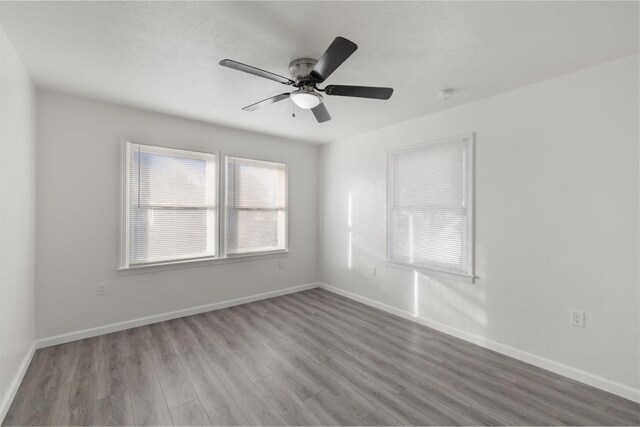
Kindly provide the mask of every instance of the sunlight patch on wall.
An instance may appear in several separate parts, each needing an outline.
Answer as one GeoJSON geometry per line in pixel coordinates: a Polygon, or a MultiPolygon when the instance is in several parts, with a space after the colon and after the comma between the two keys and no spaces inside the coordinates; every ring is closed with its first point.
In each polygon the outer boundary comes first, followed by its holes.
{"type": "Polygon", "coordinates": [[[414,308],[413,313],[414,317],[418,317],[419,313],[419,285],[418,280],[419,282],[419,276],[418,272],[414,270],[414,308]]]}
{"type": "Polygon", "coordinates": [[[352,223],[352,195],[350,192],[348,199],[348,229],[349,227],[348,235],[348,257],[347,264],[349,269],[352,269],[352,254],[353,250],[352,233],[351,229],[352,223]]]}
{"type": "Polygon", "coordinates": [[[352,224],[352,195],[350,192],[348,199],[348,227],[351,228],[352,224]]]}

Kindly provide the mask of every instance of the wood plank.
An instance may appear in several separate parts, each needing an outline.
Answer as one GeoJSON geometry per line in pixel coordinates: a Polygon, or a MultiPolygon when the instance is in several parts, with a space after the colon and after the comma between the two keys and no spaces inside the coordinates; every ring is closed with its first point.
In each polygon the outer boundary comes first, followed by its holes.
{"type": "Polygon", "coordinates": [[[275,301],[271,304],[273,311],[285,316],[289,323],[294,324],[303,329],[305,334],[318,345],[323,347],[332,358],[338,358],[351,361],[353,365],[379,379],[381,383],[391,386],[398,392],[408,387],[414,379],[411,375],[397,366],[389,359],[385,359],[371,351],[360,346],[358,342],[353,340],[349,341],[329,329],[318,321],[308,322],[298,318],[285,306],[275,301]]]}
{"type": "Polygon", "coordinates": [[[408,405],[405,400],[401,398],[396,394],[388,391],[378,386],[377,382],[372,378],[355,369],[345,361],[332,359],[326,363],[332,371],[348,380],[353,386],[369,399],[376,407],[385,411],[395,418],[400,424],[407,425],[423,425],[434,424],[435,420],[427,415],[421,410],[408,405]]]}
{"type": "Polygon", "coordinates": [[[178,326],[182,326],[182,330],[184,334],[185,343],[182,345],[195,345],[203,349],[212,362],[227,363],[230,358],[228,347],[225,347],[224,340],[220,337],[218,333],[210,328],[204,315],[199,315],[195,316],[191,316],[181,319],[177,319],[178,326]]]}
{"type": "Polygon", "coordinates": [[[360,425],[367,426],[395,426],[399,425],[397,421],[392,417],[385,412],[380,409],[378,409],[373,412],[364,418],[360,421],[360,425]]]}
{"type": "Polygon", "coordinates": [[[288,425],[321,425],[322,421],[317,417],[313,413],[298,397],[275,376],[269,376],[256,382],[256,386],[283,418],[288,425]]]}
{"type": "Polygon", "coordinates": [[[207,426],[211,425],[210,421],[199,400],[194,400],[175,408],[171,409],[171,415],[175,426],[207,426]]]}
{"type": "Polygon", "coordinates": [[[126,357],[125,354],[130,352],[121,353],[122,344],[117,340],[118,336],[112,334],[108,334],[98,337],[98,350],[96,356],[97,384],[97,399],[101,399],[116,394],[122,394],[128,390],[125,368],[123,361],[126,357]]]}
{"type": "Polygon", "coordinates": [[[249,422],[228,392],[208,362],[205,356],[201,354],[196,350],[186,350],[183,354],[179,355],[179,359],[189,378],[210,421],[214,425],[248,425],[249,422]]]}
{"type": "Polygon", "coordinates": [[[96,409],[95,425],[116,426],[133,425],[134,423],[131,401],[130,400],[129,392],[125,390],[125,392],[108,396],[101,399],[97,400],[96,409]]]}
{"type": "Polygon", "coordinates": [[[343,425],[360,425],[360,421],[367,415],[373,411],[376,407],[371,408],[363,405],[359,399],[354,399],[349,395],[336,395],[327,390],[323,390],[314,396],[305,400],[305,404],[318,416],[326,420],[328,416],[330,424],[343,425]]]}
{"type": "Polygon", "coordinates": [[[153,365],[152,356],[147,352],[139,354],[135,354],[124,359],[124,369],[126,373],[126,381],[131,398],[133,416],[135,425],[173,425],[171,417],[159,382],[153,365]]]}
{"type": "Polygon", "coordinates": [[[153,362],[167,405],[171,409],[197,399],[197,396],[176,355],[172,353],[160,353],[153,351],[151,353],[153,362]]]}
{"type": "Polygon", "coordinates": [[[146,353],[150,354],[154,365],[155,371],[161,386],[167,405],[169,409],[177,407],[197,399],[196,393],[178,360],[172,344],[170,330],[166,324],[160,323],[149,329],[151,332],[150,339],[151,349],[146,353]]]}
{"type": "MultiPolygon", "coordinates": [[[[285,354],[297,354],[312,360],[316,363],[321,364],[328,360],[329,356],[321,355],[314,352],[314,348],[308,347],[294,338],[290,336],[293,330],[290,326],[283,328],[276,324],[271,322],[269,317],[263,317],[258,311],[254,310],[255,306],[252,303],[247,305],[237,306],[228,309],[232,312],[242,316],[257,334],[263,337],[263,341],[272,347],[277,349],[285,354]]],[[[282,358],[282,353],[278,355],[282,358]]]]}
{"type": "Polygon", "coordinates": [[[260,379],[273,374],[266,366],[261,359],[261,355],[256,352],[236,335],[233,325],[229,323],[227,318],[219,312],[209,312],[205,317],[212,329],[219,333],[221,341],[226,344],[227,352],[238,364],[252,381],[256,381],[260,379]]]}
{"type": "Polygon", "coordinates": [[[322,389],[311,379],[270,346],[269,341],[265,336],[253,331],[250,324],[242,317],[232,311],[229,311],[230,318],[238,324],[242,328],[246,343],[253,346],[262,356],[262,361],[268,369],[282,381],[302,400],[312,396],[319,392],[322,389]]]}
{"type": "Polygon", "coordinates": [[[269,425],[273,426],[284,425],[285,421],[264,395],[260,393],[257,387],[246,375],[234,360],[229,360],[226,365],[218,364],[212,364],[214,371],[251,425],[269,425]]]}
{"type": "Polygon", "coordinates": [[[97,385],[96,374],[91,375],[86,375],[75,379],[71,388],[68,405],[64,405],[68,408],[68,417],[65,417],[64,425],[93,425],[96,419],[97,391],[97,385]]]}

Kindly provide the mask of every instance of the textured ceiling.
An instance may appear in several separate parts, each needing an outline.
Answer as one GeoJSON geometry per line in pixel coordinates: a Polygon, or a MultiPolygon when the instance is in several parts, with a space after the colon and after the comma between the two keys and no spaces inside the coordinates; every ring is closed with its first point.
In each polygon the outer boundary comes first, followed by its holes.
{"type": "Polygon", "coordinates": [[[337,140],[469,102],[638,52],[638,2],[210,2],[1,2],[0,22],[38,87],[174,114],[191,118],[313,142],[337,140]],[[326,83],[392,86],[396,90],[390,101],[383,101],[325,96],[326,104],[334,120],[318,125],[310,112],[297,110],[296,118],[291,117],[292,105],[288,100],[253,112],[241,112],[241,107],[289,89],[283,85],[218,66],[220,59],[229,58],[288,76],[287,63],[298,57],[319,57],[338,34],[357,42],[359,49],[326,83]],[[448,102],[439,101],[436,94],[444,88],[455,88],[456,96],[448,102]]]}

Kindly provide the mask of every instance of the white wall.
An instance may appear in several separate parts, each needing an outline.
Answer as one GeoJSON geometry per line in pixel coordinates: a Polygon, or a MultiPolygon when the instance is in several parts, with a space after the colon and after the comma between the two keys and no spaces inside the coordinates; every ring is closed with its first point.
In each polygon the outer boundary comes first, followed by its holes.
{"type": "Polygon", "coordinates": [[[36,181],[35,174],[35,88],[4,32],[0,27],[0,400],[0,422],[4,416],[22,373],[22,368],[30,353],[34,340],[34,301],[36,181]]]}
{"type": "Polygon", "coordinates": [[[494,348],[511,349],[511,353],[543,365],[565,373],[571,373],[554,362],[576,369],[572,375],[637,400],[640,377],[639,177],[639,106],[638,59],[636,55],[453,109],[324,146],[321,152],[321,257],[320,278],[322,282],[413,314],[429,323],[479,342],[492,342],[494,348]],[[434,278],[408,271],[385,265],[386,154],[388,150],[469,132],[476,132],[476,284],[457,283],[434,278]],[[586,329],[569,325],[571,308],[586,310],[586,329]],[[348,199],[352,197],[352,226],[348,227],[348,199]],[[352,268],[348,267],[350,231],[352,236],[352,268]],[[376,266],[378,275],[372,278],[371,267],[376,266]]]}
{"type": "Polygon", "coordinates": [[[318,242],[318,146],[311,145],[130,108],[47,92],[39,91],[37,105],[38,210],[37,215],[36,336],[42,338],[266,292],[314,282],[317,278],[318,242]],[[232,263],[153,271],[137,274],[118,272],[120,232],[121,160],[119,136],[130,138],[137,142],[204,151],[222,150],[222,154],[240,155],[289,162],[289,256],[232,263]],[[95,287],[100,282],[108,283],[108,295],[97,297],[95,287]],[[285,260],[286,268],[279,269],[278,260],[285,260]]]}

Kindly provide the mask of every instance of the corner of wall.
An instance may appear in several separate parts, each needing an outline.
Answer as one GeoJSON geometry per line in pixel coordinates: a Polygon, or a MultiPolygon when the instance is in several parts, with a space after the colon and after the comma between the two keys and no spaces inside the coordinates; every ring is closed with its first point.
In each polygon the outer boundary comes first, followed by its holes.
{"type": "Polygon", "coordinates": [[[0,160],[0,235],[0,284],[3,297],[0,301],[0,361],[0,420],[4,420],[35,351],[35,176],[36,148],[35,109],[36,93],[34,85],[7,36],[0,26],[0,160]]]}

